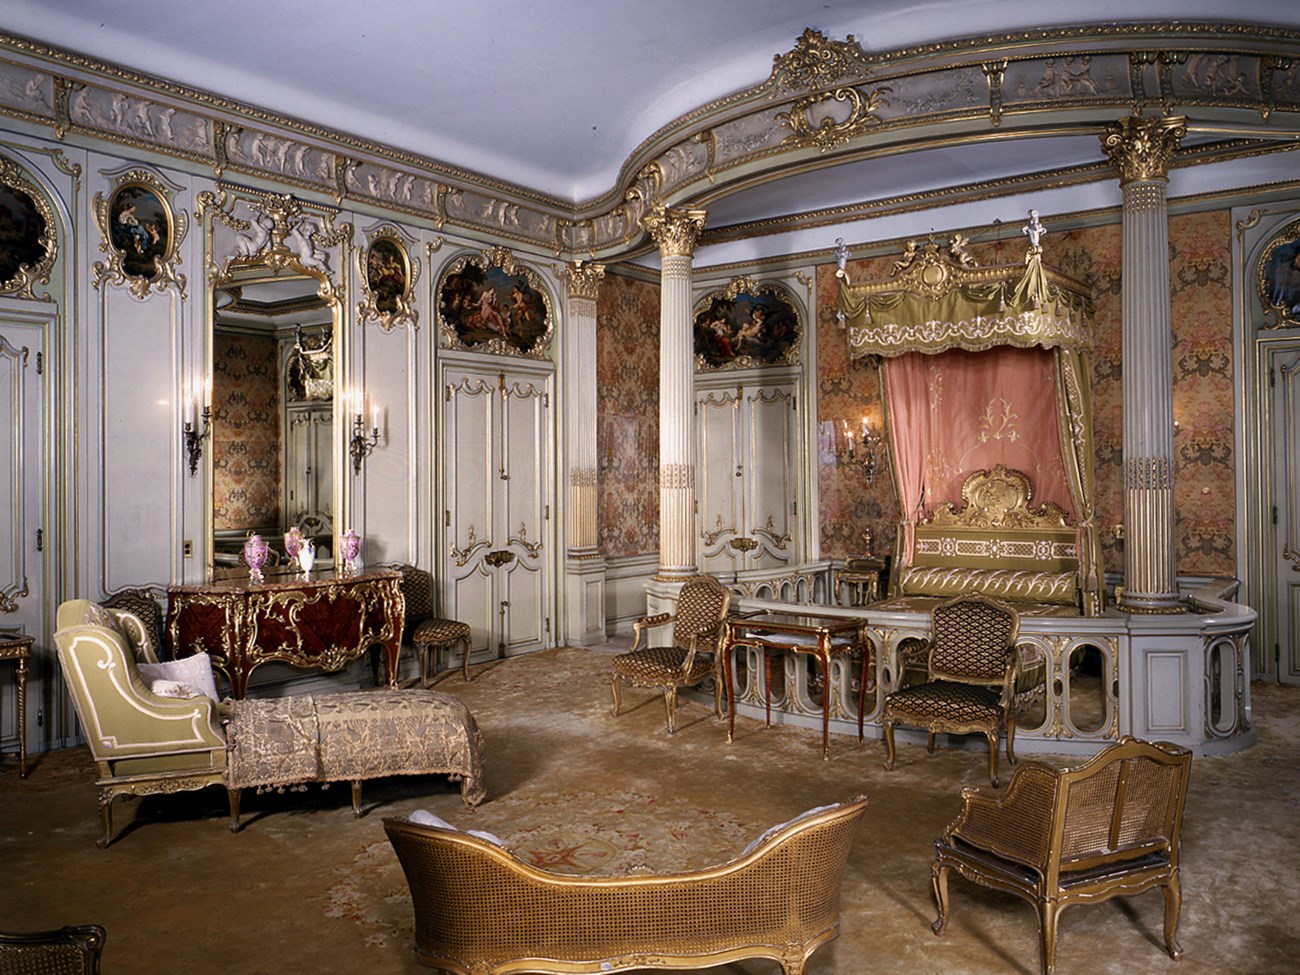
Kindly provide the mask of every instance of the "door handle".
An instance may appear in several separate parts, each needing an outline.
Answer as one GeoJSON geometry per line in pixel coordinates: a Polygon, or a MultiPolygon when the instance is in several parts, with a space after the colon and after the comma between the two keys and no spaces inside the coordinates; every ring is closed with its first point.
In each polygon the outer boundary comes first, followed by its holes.
{"type": "Polygon", "coordinates": [[[491,551],[484,556],[484,561],[489,565],[495,568],[508,564],[515,559],[515,553],[508,550],[503,549],[491,551]]]}

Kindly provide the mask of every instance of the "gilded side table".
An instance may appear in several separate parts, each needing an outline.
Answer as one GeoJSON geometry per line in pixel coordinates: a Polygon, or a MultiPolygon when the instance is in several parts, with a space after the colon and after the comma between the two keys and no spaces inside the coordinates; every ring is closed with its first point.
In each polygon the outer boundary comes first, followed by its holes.
{"type": "Polygon", "coordinates": [[[26,757],[26,705],[25,701],[27,672],[27,664],[34,641],[34,637],[15,633],[0,633],[0,661],[11,660],[16,661],[17,720],[19,743],[19,760],[20,778],[26,778],[28,773],[26,757]]]}

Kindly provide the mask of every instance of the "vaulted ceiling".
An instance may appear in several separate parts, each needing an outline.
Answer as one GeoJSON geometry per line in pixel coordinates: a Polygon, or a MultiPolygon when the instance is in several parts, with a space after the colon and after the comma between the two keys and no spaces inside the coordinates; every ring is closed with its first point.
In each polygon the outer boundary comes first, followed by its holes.
{"type": "MultiPolygon", "coordinates": [[[[942,0],[637,0],[494,0],[432,4],[409,0],[230,0],[143,7],[114,0],[8,0],[0,10],[1,30],[440,162],[578,213],[621,191],[640,149],[705,106],[716,106],[763,83],[773,71],[773,57],[789,51],[809,26],[835,40],[853,39],[867,55],[1047,27],[1120,22],[1226,21],[1300,29],[1300,4],[1268,0],[1145,0],[942,0]]],[[[853,222],[852,239],[877,239],[929,230],[933,218],[948,226],[989,220],[993,196],[1011,220],[1024,214],[1023,201],[1002,190],[980,204],[953,196],[954,188],[1054,174],[1027,187],[1059,201],[1041,210],[1114,206],[1119,197],[1113,177],[1086,169],[1104,164],[1095,123],[1034,129],[1032,138],[1012,139],[991,126],[957,144],[931,140],[878,152],[814,158],[691,192],[709,211],[706,262],[721,263],[826,247],[853,222]],[[940,218],[916,214],[938,204],[954,207],[940,218]]],[[[1255,159],[1202,166],[1178,180],[1188,193],[1273,178],[1283,168],[1255,159]]],[[[1293,120],[1266,139],[1295,139],[1297,123],[1293,120]]],[[[1212,140],[1213,134],[1193,132],[1187,144],[1212,140]]]]}

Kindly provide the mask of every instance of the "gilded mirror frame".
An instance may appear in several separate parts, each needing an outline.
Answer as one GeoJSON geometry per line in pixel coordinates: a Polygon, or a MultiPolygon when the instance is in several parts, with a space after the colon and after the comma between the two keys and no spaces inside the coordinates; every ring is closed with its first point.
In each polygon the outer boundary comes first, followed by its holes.
{"type": "MultiPolygon", "coordinates": [[[[333,511],[330,537],[332,565],[339,565],[339,543],[350,508],[347,431],[346,378],[350,373],[345,339],[344,286],[333,279],[335,267],[341,280],[352,229],[349,224],[334,225],[335,210],[301,202],[291,195],[261,194],[240,187],[240,196],[230,196],[224,186],[219,193],[206,192],[199,195],[199,215],[205,221],[207,265],[204,363],[205,380],[210,390],[215,366],[214,349],[217,327],[217,292],[244,284],[294,278],[310,279],[316,283],[316,296],[328,311],[333,380],[331,403],[331,476],[333,511]]],[[[213,449],[204,450],[206,578],[211,579],[216,569],[213,449]]],[[[275,382],[284,383],[283,357],[278,355],[275,382]]],[[[280,551],[282,538],[267,538],[273,549],[280,551]]]]}

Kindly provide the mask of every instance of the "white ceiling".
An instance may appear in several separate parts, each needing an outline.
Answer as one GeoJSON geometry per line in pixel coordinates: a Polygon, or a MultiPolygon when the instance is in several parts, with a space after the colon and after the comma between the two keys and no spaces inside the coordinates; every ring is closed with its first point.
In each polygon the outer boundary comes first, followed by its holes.
{"type": "MultiPolygon", "coordinates": [[[[1300,28],[1298,0],[938,0],[461,0],[238,0],[145,4],[119,0],[5,0],[0,6],[0,29],[415,153],[577,204],[612,190],[623,162],[657,129],[703,104],[763,82],[770,74],[773,56],[790,51],[806,26],[839,40],[852,33],[867,51],[886,51],[941,39],[986,35],[1025,28],[1095,22],[1181,20],[1252,22],[1300,28]]],[[[1030,168],[1018,145],[1005,143],[913,154],[796,176],[710,203],[710,227],[954,185],[1030,168]]],[[[1032,169],[1101,161],[1096,138],[1036,140],[1032,169]]]]}

